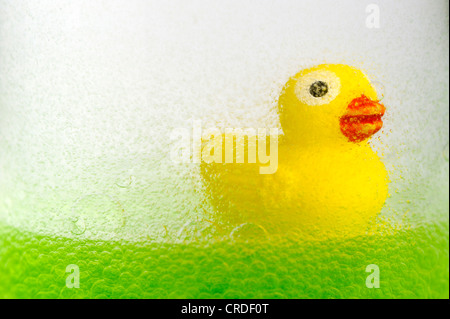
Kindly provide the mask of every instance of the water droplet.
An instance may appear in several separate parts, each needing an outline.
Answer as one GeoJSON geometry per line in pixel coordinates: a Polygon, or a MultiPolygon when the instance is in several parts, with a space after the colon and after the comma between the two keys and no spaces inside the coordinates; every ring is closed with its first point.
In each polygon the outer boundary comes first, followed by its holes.
{"type": "Polygon", "coordinates": [[[106,194],[95,193],[83,196],[76,201],[72,207],[72,213],[71,218],[73,230],[71,231],[75,234],[82,234],[87,230],[92,233],[113,233],[120,229],[124,224],[124,210],[119,201],[106,194]]]}
{"type": "Polygon", "coordinates": [[[240,241],[249,241],[265,239],[269,239],[269,235],[265,228],[260,225],[252,223],[245,223],[238,226],[232,230],[230,234],[230,238],[233,240],[240,241]]]}
{"type": "Polygon", "coordinates": [[[127,178],[119,181],[115,183],[119,188],[127,188],[131,187],[134,183],[135,181],[135,177],[132,175],[127,178]]]}

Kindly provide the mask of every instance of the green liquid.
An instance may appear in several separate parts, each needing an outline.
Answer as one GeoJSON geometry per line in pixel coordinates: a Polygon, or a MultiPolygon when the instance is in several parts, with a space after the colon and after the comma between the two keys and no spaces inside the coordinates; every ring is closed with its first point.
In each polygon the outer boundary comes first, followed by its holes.
{"type": "Polygon", "coordinates": [[[113,242],[85,240],[75,240],[58,237],[38,236],[0,224],[0,297],[5,298],[449,298],[449,259],[448,222],[442,222],[398,232],[394,235],[377,235],[336,242],[303,242],[293,239],[281,241],[245,242],[222,241],[209,244],[168,244],[113,242]],[[66,288],[66,266],[74,263],[80,268],[80,288],[66,288]],[[380,270],[380,288],[366,288],[366,279],[369,274],[364,271],[369,264],[377,264],[380,270]]]}

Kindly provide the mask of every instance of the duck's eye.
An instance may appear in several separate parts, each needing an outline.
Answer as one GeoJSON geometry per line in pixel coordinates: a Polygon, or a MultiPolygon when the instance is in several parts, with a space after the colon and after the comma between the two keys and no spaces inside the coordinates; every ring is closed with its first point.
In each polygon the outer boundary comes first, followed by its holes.
{"type": "Polygon", "coordinates": [[[322,81],[315,81],[310,87],[309,91],[311,95],[317,98],[317,97],[321,97],[328,93],[328,84],[322,81]]]}
{"type": "Polygon", "coordinates": [[[312,106],[316,106],[328,104],[338,96],[340,92],[340,80],[335,73],[329,70],[317,70],[301,75],[297,80],[294,90],[296,97],[304,104],[312,106]]]}

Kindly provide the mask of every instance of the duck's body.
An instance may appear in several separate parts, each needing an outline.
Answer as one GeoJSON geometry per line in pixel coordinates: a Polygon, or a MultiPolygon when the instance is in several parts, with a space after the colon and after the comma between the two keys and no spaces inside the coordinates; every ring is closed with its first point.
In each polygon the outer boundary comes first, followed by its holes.
{"type": "Polygon", "coordinates": [[[298,104],[296,96],[292,94],[302,74],[291,79],[280,98],[281,112],[280,117],[285,135],[279,139],[278,152],[278,168],[274,174],[259,174],[260,163],[223,164],[219,163],[202,164],[201,169],[207,192],[211,201],[216,209],[213,218],[232,227],[247,223],[259,226],[270,233],[282,234],[290,231],[301,232],[304,237],[324,238],[335,237],[346,238],[364,234],[370,221],[379,213],[387,196],[388,177],[385,167],[377,155],[371,148],[366,139],[381,127],[378,121],[384,112],[384,106],[376,103],[376,93],[372,87],[363,82],[364,76],[348,66],[325,66],[326,72],[335,72],[341,76],[340,86],[346,84],[341,78],[360,76],[361,87],[350,82],[350,90],[340,89],[340,94],[333,98],[340,104],[330,109],[329,104],[325,107],[298,104]]]}
{"type": "Polygon", "coordinates": [[[279,146],[279,158],[278,169],[275,174],[262,175],[258,173],[259,164],[202,164],[202,171],[210,199],[217,210],[212,218],[222,224],[227,224],[231,227],[249,223],[262,227],[270,233],[285,233],[291,231],[302,231],[304,236],[323,237],[350,237],[364,234],[371,219],[375,217],[381,209],[387,196],[387,172],[382,162],[369,145],[347,145],[331,146],[313,145],[298,147],[281,142],[279,146]]]}
{"type": "Polygon", "coordinates": [[[280,230],[285,230],[291,227],[306,230],[310,233],[315,229],[331,234],[340,235],[356,235],[364,233],[371,218],[375,217],[382,207],[387,195],[387,174],[384,166],[378,157],[368,145],[313,145],[301,147],[296,147],[281,144],[279,151],[280,160],[277,172],[269,177],[262,189],[268,193],[261,197],[267,202],[266,206],[273,217],[276,212],[281,212],[277,218],[283,224],[280,230]]]}

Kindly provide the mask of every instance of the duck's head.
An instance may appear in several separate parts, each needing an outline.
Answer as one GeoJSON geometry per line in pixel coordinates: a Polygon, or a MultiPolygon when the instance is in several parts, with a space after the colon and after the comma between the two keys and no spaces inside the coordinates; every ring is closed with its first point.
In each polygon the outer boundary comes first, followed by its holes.
{"type": "Polygon", "coordinates": [[[362,71],[346,65],[336,64],[324,64],[303,70],[291,78],[287,82],[279,99],[279,108],[280,120],[286,139],[294,142],[325,143],[360,143],[379,131],[383,123],[381,119],[385,111],[385,107],[379,102],[376,90],[362,71]]]}

